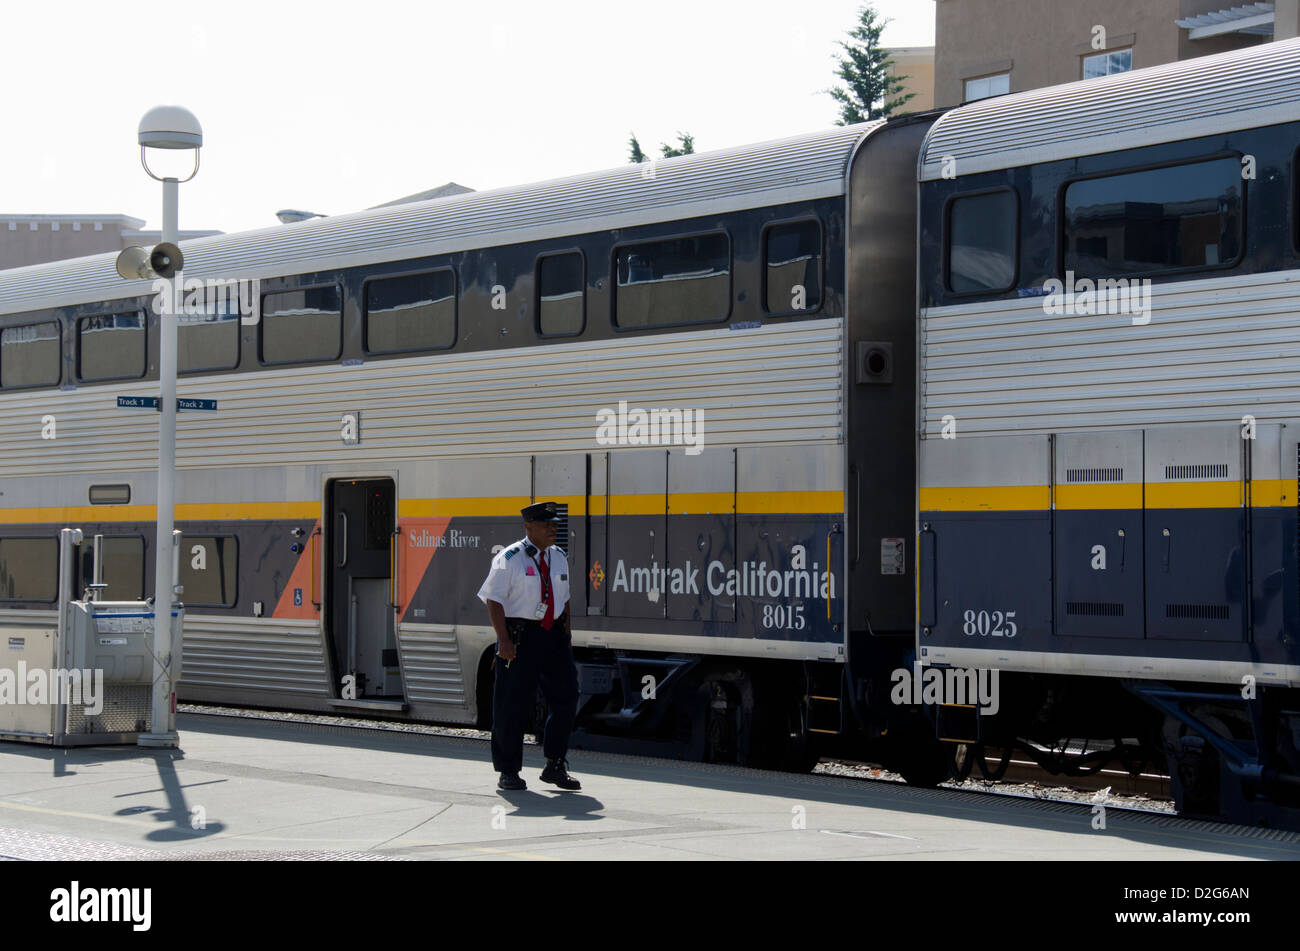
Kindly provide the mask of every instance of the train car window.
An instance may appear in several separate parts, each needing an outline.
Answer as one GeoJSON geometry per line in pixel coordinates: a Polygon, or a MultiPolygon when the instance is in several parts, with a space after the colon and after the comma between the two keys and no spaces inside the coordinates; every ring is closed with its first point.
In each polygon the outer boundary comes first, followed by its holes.
{"type": "Polygon", "coordinates": [[[92,485],[89,489],[89,500],[91,504],[129,504],[131,496],[131,486],[127,484],[112,484],[110,485],[92,485]]]}
{"type": "Polygon", "coordinates": [[[821,306],[822,262],[822,241],[820,223],[812,220],[771,226],[764,234],[765,278],[764,298],[766,312],[777,315],[815,311],[821,306]]]}
{"type": "Polygon", "coordinates": [[[232,369],[239,364],[239,337],[240,317],[238,289],[233,285],[205,288],[201,299],[195,302],[201,312],[196,314],[183,314],[178,317],[178,370],[180,373],[232,369]]]}
{"type": "Polygon", "coordinates": [[[21,601],[54,602],[58,595],[58,543],[53,537],[0,537],[0,601],[21,601]]]}
{"type": "Polygon", "coordinates": [[[82,318],[78,322],[78,377],[86,381],[142,377],[146,369],[146,335],[144,313],[138,311],[82,318]]]}
{"type": "Polygon", "coordinates": [[[0,386],[6,389],[42,385],[57,385],[60,380],[61,350],[60,324],[52,321],[6,328],[0,331],[0,386]]]}
{"type": "Polygon", "coordinates": [[[1236,262],[1241,253],[1244,200],[1240,161],[1233,156],[1206,161],[1125,173],[1077,181],[1066,186],[1064,196],[1064,268],[1088,277],[1225,266],[1236,262]]]}
{"type": "Polygon", "coordinates": [[[1009,290],[1015,282],[1018,239],[1018,203],[1016,193],[1009,189],[955,197],[948,206],[947,267],[949,289],[955,293],[995,293],[1009,290]]]}
{"type": "Polygon", "coordinates": [[[585,262],[581,252],[568,252],[539,257],[536,267],[536,310],[539,334],[546,336],[577,335],[583,331],[585,322],[585,262]]]}
{"type": "MultiPolygon", "coordinates": [[[[145,543],[142,536],[103,536],[102,580],[107,586],[100,595],[101,600],[141,600],[145,595],[145,543]]],[[[93,580],[93,546],[88,544],[82,547],[81,558],[81,573],[83,585],[93,580]]]]}
{"type": "Polygon", "coordinates": [[[454,272],[449,269],[366,281],[364,294],[366,351],[372,353],[386,353],[450,348],[456,343],[456,289],[454,272]]]}
{"type": "Polygon", "coordinates": [[[180,581],[184,588],[183,601],[187,606],[233,607],[237,599],[238,557],[238,544],[235,536],[203,536],[186,534],[181,538],[181,560],[180,581]]]}
{"type": "Polygon", "coordinates": [[[715,233],[625,246],[615,248],[617,281],[614,298],[614,316],[616,327],[628,328],[725,321],[730,309],[730,249],[727,234],[715,233]]]}
{"type": "Polygon", "coordinates": [[[261,361],[267,363],[314,362],[337,359],[341,351],[341,331],[342,327],[340,293],[336,285],[263,294],[261,314],[261,361]]]}

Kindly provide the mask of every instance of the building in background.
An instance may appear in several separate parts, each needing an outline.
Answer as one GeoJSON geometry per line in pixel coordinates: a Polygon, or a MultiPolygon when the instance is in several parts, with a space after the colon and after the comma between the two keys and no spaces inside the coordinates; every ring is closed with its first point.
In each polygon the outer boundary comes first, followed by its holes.
{"type": "Polygon", "coordinates": [[[902,78],[903,88],[899,95],[914,93],[914,97],[906,102],[898,113],[924,112],[933,108],[935,100],[935,47],[899,47],[885,49],[892,59],[891,74],[902,78]]]}
{"type": "MultiPolygon", "coordinates": [[[[82,215],[0,214],[0,269],[20,267],[108,252],[117,252],[131,245],[150,247],[161,241],[161,232],[141,230],[145,221],[124,215],[82,215]]],[[[180,231],[180,240],[219,234],[219,231],[180,231]]]]}
{"type": "Polygon", "coordinates": [[[1230,4],[1224,0],[1079,0],[1048,2],[1041,0],[936,0],[935,104],[944,108],[990,96],[1049,86],[1197,57],[1300,35],[1300,0],[1230,4]]]}

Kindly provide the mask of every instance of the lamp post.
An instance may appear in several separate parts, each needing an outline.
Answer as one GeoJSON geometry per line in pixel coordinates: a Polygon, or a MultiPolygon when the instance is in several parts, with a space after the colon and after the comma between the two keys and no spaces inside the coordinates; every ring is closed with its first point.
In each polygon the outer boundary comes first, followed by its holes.
{"type": "MultiPolygon", "coordinates": [[[[174,688],[180,672],[182,649],[182,631],[172,624],[172,606],[175,596],[173,572],[175,539],[174,534],[177,349],[177,323],[173,307],[165,307],[159,315],[160,347],[159,371],[160,385],[160,416],[155,561],[153,653],[154,659],[150,732],[138,735],[138,746],[174,748],[180,744],[175,727],[174,688]]],[[[180,106],[158,106],[146,112],[137,129],[142,164],[150,177],[163,183],[163,217],[161,249],[178,245],[178,184],[197,175],[202,137],[201,125],[193,114],[180,106]],[[150,148],[173,150],[194,149],[193,171],[184,179],[157,176],[149,167],[146,151],[150,148]]],[[[175,287],[182,277],[177,272],[170,279],[170,302],[176,301],[175,287]]],[[[164,268],[154,268],[165,275],[164,268]]]]}

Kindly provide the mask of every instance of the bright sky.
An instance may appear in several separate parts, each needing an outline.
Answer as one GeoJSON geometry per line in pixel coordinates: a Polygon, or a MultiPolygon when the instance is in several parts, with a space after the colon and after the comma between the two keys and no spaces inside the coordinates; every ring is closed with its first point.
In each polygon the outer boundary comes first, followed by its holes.
{"type": "MultiPolygon", "coordinates": [[[[680,130],[694,134],[698,151],[786,136],[832,125],[838,111],[824,90],[832,85],[836,45],[856,23],[860,0],[483,0],[475,2],[240,0],[123,4],[77,0],[52,4],[12,3],[5,8],[5,94],[0,104],[0,214],[124,213],[160,225],[161,189],[139,166],[135,137],[138,120],[153,104],[183,104],[198,116],[205,134],[201,171],[180,190],[180,228],[236,231],[276,224],[275,210],[294,207],[327,214],[356,210],[453,181],[481,189],[548,179],[622,164],[631,131],[653,155],[680,130]]],[[[882,39],[889,46],[933,45],[934,0],[876,0],[876,8],[892,21],[882,39]]]]}

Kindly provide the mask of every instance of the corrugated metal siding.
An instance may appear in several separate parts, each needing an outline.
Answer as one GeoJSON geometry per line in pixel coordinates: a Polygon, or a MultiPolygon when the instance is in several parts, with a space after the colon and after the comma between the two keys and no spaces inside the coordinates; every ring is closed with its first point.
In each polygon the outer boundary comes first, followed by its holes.
{"type": "Polygon", "coordinates": [[[398,636],[407,700],[411,702],[430,702],[462,704],[467,702],[463,673],[459,657],[459,646],[454,626],[404,623],[399,625],[398,636]]]}
{"type": "MultiPolygon", "coordinates": [[[[595,439],[597,411],[626,400],[630,407],[703,409],[704,445],[761,445],[842,439],[842,322],[838,319],[769,324],[757,329],[628,336],[610,341],[384,361],[349,367],[335,365],[186,380],[181,394],[218,399],[218,412],[182,412],[178,419],[178,467],[326,464],[339,461],[391,463],[400,459],[601,450],[595,439]],[[340,416],[361,410],[361,445],[346,448],[340,440],[340,416]]],[[[158,413],[116,407],[116,396],[157,394],[156,383],[136,383],[80,389],[11,394],[0,408],[0,440],[8,476],[156,469],[158,413]],[[57,416],[57,440],[40,439],[42,415],[57,416]]]]}
{"type": "Polygon", "coordinates": [[[256,689],[291,695],[325,697],[332,696],[318,622],[281,619],[262,619],[187,615],[184,622],[184,644],[180,693],[187,687],[256,689]]]}
{"type": "Polygon", "coordinates": [[[984,100],[950,111],[934,124],[921,158],[920,180],[939,179],[945,155],[954,157],[958,176],[1182,139],[1210,133],[1300,120],[1300,42],[1298,38],[1096,79],[984,100]]]}
{"type": "Polygon", "coordinates": [[[1168,422],[1233,422],[1248,412],[1262,420],[1300,417],[1300,389],[1295,386],[1295,368],[1300,358],[1300,270],[1154,285],[1149,325],[1133,325],[1129,315],[1045,315],[1041,298],[929,309],[922,313],[922,420],[927,439],[939,437],[944,414],[956,417],[958,438],[972,434],[1005,434],[1131,427],[1168,422]]]}
{"type": "MultiPolygon", "coordinates": [[[[349,264],[357,265],[530,240],[546,233],[575,234],[728,210],[843,194],[847,164],[856,144],[877,122],[656,162],[652,179],[641,165],[623,167],[536,184],[473,193],[319,219],[260,230],[183,242],[186,278],[247,278],[297,274],[349,264]]],[[[124,282],[115,272],[113,253],[0,272],[0,314],[53,306],[151,294],[149,281],[124,282]]]]}

